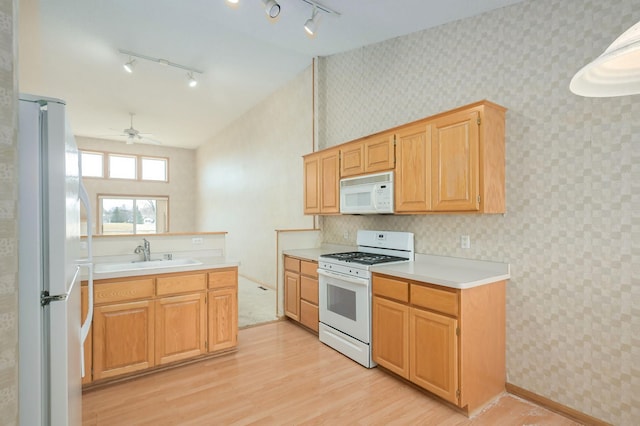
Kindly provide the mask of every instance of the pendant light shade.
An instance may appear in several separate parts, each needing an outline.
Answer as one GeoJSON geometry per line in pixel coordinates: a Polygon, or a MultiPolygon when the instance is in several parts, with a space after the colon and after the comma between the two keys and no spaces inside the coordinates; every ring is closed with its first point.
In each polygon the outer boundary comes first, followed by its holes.
{"type": "Polygon", "coordinates": [[[589,97],[608,97],[640,94],[640,21],[620,36],[607,48],[603,54],[577,72],[570,83],[570,90],[577,95],[589,97]]]}

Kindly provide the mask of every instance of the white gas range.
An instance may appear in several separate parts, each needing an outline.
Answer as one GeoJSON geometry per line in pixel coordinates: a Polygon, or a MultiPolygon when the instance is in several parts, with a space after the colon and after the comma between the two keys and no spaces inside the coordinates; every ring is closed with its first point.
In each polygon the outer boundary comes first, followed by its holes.
{"type": "Polygon", "coordinates": [[[319,286],[319,337],[321,341],[368,368],[376,367],[371,355],[371,266],[375,265],[414,261],[414,233],[385,231],[359,230],[357,234],[358,251],[320,255],[318,262],[319,286]]]}

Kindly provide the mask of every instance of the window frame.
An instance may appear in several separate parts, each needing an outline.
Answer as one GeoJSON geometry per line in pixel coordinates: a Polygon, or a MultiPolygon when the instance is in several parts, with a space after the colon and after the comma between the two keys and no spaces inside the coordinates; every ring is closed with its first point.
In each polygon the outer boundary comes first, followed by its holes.
{"type": "Polygon", "coordinates": [[[102,177],[94,176],[82,176],[83,179],[101,179],[121,182],[124,181],[130,181],[150,183],[170,183],[170,158],[168,157],[142,154],[136,154],[94,150],[90,149],[84,149],[78,148],[80,159],[83,152],[96,155],[102,155],[102,177]],[[125,178],[111,177],[110,174],[109,160],[111,156],[126,157],[135,158],[135,178],[125,178]],[[143,159],[156,160],[161,160],[165,162],[165,180],[145,179],[142,178],[143,163],[143,159]]]}
{"type": "Polygon", "coordinates": [[[140,194],[136,195],[130,194],[109,194],[101,193],[96,195],[96,231],[98,231],[98,235],[114,236],[131,235],[162,235],[170,232],[170,197],[167,195],[144,195],[140,194]],[[132,201],[135,207],[137,200],[147,200],[152,199],[156,201],[156,207],[159,200],[166,202],[166,211],[164,227],[164,231],[160,232],[157,231],[157,224],[159,221],[157,214],[155,219],[156,227],[156,231],[153,233],[141,233],[137,232],[137,223],[135,220],[131,222],[132,224],[132,232],[126,233],[105,233],[103,219],[104,215],[102,199],[121,199],[124,201],[132,201]]]}

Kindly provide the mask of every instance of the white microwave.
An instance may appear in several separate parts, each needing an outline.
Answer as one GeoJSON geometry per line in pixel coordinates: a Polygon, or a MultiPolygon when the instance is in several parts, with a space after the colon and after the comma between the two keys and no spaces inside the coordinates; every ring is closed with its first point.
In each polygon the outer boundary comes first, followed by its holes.
{"type": "Polygon", "coordinates": [[[394,190],[393,171],[340,179],[340,212],[344,214],[385,214],[394,212],[394,190]]]}

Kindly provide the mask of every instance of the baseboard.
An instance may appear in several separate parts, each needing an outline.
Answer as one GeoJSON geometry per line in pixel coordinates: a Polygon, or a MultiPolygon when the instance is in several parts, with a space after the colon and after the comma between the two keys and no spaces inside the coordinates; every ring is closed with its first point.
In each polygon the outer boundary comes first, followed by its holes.
{"type": "Polygon", "coordinates": [[[575,421],[585,425],[600,426],[612,426],[611,424],[593,417],[547,398],[517,386],[509,383],[506,383],[505,387],[507,392],[535,403],[551,411],[555,412],[575,421]]]}

